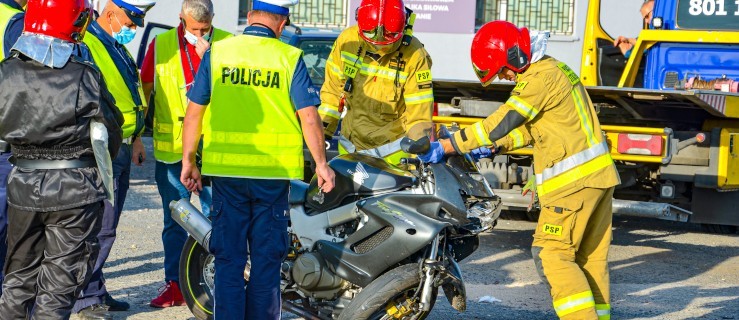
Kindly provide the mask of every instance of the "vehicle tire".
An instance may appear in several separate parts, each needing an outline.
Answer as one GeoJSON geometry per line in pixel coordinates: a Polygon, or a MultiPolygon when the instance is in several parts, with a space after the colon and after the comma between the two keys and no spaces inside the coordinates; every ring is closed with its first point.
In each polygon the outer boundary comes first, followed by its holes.
{"type": "Polygon", "coordinates": [[[739,227],[731,225],[711,224],[701,224],[701,229],[703,232],[717,234],[735,234],[739,228],[739,227]]]}
{"type": "Polygon", "coordinates": [[[213,287],[214,289],[213,277],[215,272],[214,265],[214,256],[209,253],[192,237],[188,237],[180,257],[180,288],[187,305],[197,320],[208,320],[213,319],[213,287]]]}
{"type": "MultiPolygon", "coordinates": [[[[386,307],[391,303],[397,301],[404,301],[410,298],[414,295],[420,284],[419,269],[419,264],[406,264],[391,270],[376,279],[363,289],[349,304],[338,317],[339,320],[375,320],[380,319],[387,314],[386,307]]],[[[433,309],[438,293],[438,288],[434,288],[432,295],[431,306],[433,309]]],[[[430,312],[420,312],[415,319],[425,319],[430,312]]],[[[404,315],[400,319],[410,318],[411,315],[404,315]]],[[[398,319],[395,317],[389,317],[392,319],[398,319]]]]}

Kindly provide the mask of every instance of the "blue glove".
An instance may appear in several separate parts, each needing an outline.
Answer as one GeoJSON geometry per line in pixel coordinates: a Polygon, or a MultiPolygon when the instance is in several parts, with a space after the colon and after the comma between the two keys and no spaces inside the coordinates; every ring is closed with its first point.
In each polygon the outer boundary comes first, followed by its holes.
{"type": "Polygon", "coordinates": [[[470,155],[476,160],[478,160],[482,158],[488,158],[492,157],[494,153],[493,152],[490,148],[486,147],[480,147],[470,151],[470,155]]]}
{"type": "Polygon", "coordinates": [[[437,163],[441,162],[444,158],[445,153],[443,147],[440,142],[436,141],[430,144],[430,150],[424,154],[418,155],[418,158],[422,161],[426,163],[437,163]]]}

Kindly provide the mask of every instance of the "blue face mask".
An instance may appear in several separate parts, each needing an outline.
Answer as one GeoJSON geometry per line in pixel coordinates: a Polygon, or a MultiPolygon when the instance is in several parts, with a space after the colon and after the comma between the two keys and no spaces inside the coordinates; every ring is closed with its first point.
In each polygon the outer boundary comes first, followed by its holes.
{"type": "MultiPolygon", "coordinates": [[[[119,31],[117,32],[113,32],[112,35],[115,40],[119,43],[123,45],[124,45],[130,42],[134,39],[136,33],[136,29],[132,29],[126,26],[123,26],[120,22],[116,16],[117,21],[121,27],[119,31]]],[[[111,26],[111,31],[112,29],[112,24],[111,26]]]]}

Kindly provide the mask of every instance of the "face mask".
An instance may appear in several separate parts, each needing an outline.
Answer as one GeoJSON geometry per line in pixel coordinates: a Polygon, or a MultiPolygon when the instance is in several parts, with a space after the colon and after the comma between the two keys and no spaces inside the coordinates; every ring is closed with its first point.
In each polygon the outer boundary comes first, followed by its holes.
{"type": "MultiPolygon", "coordinates": [[[[132,41],[135,36],[136,32],[136,29],[132,29],[126,26],[123,26],[120,22],[116,15],[116,19],[121,27],[121,29],[117,32],[113,32],[112,35],[115,40],[119,43],[124,45],[132,41]]],[[[111,26],[111,31],[112,29],[112,24],[111,26]]]]}
{"type": "Polygon", "coordinates": [[[186,30],[185,31],[184,37],[187,42],[194,46],[197,43],[198,39],[195,35],[186,30]]]}

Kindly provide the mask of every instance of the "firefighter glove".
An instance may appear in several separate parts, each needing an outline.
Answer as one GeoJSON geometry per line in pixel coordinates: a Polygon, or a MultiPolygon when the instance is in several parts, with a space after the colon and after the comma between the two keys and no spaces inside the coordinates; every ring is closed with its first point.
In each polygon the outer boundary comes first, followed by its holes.
{"type": "Polygon", "coordinates": [[[445,153],[444,149],[442,145],[439,141],[435,141],[430,144],[430,148],[427,153],[418,155],[418,158],[424,162],[429,163],[437,163],[441,162],[444,158],[445,153]]]}

